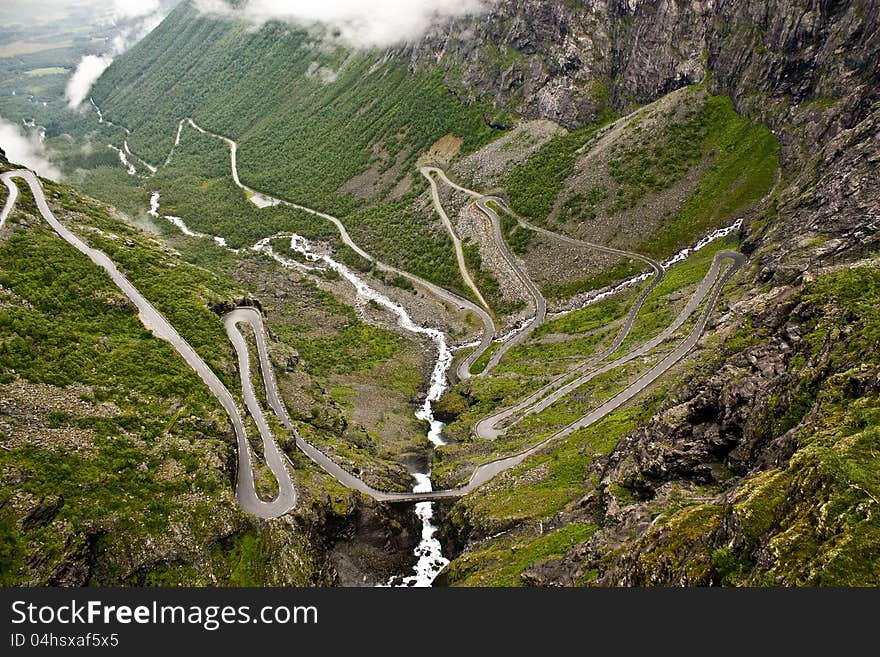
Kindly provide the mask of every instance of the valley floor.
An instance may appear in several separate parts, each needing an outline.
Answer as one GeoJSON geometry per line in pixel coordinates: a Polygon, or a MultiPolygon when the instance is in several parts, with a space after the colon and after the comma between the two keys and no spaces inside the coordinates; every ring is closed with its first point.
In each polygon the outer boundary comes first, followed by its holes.
{"type": "MultiPolygon", "coordinates": [[[[546,121],[524,122],[502,134],[449,134],[396,158],[377,140],[368,170],[343,182],[338,197],[297,184],[272,192],[277,180],[255,164],[268,141],[238,124],[235,139],[195,117],[179,116],[166,153],[154,125],[130,131],[92,106],[118,163],[76,169],[77,181],[127,214],[113,214],[65,187],[7,170],[0,243],[7,254],[0,269],[0,316],[5,336],[0,362],[8,403],[0,409],[3,444],[3,583],[207,583],[283,583],[365,582],[428,586],[441,570],[444,584],[487,585],[863,583],[877,580],[876,477],[870,477],[876,389],[872,353],[854,354],[855,336],[873,337],[873,318],[844,313],[835,329],[827,321],[843,308],[870,307],[869,294],[845,298],[847,279],[873,290],[871,265],[847,267],[783,286],[760,287],[748,231],[772,212],[782,182],[777,145],[769,131],[736,115],[730,100],[696,86],[679,90],[626,116],[570,132],[546,121]],[[82,278],[61,300],[46,266],[23,253],[43,252],[82,278]],[[136,493],[127,478],[158,494],[123,527],[115,526],[136,493]],[[41,221],[110,276],[109,282],[59,246],[41,221]],[[90,563],[138,535],[135,551],[97,569],[90,563]],[[832,520],[813,515],[801,498],[819,498],[839,511],[832,520]],[[100,502],[91,516],[73,507],[97,486],[100,502]],[[49,442],[33,444],[34,428],[60,430],[49,442]],[[124,360],[106,357],[118,340],[128,345],[124,360]],[[85,329],[65,325],[60,313],[83,318],[85,329]],[[140,380],[119,368],[139,359],[140,380]],[[270,565],[279,544],[290,552],[282,563],[270,565]],[[59,402],[29,402],[22,389],[59,402]],[[211,506],[223,507],[222,519],[207,517],[211,506]],[[320,199],[339,215],[311,208],[320,199]],[[164,443],[187,444],[163,456],[164,443]],[[86,526],[83,542],[70,542],[86,526]]],[[[455,119],[459,128],[474,120],[467,111],[455,119]]]]}

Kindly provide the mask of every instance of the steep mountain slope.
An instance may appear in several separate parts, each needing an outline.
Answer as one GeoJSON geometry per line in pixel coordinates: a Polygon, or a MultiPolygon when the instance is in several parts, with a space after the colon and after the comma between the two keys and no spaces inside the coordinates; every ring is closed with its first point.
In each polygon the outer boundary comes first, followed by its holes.
{"type": "Polygon", "coordinates": [[[333,211],[352,207],[359,198],[400,197],[411,188],[415,161],[431,144],[450,132],[464,137],[464,151],[470,151],[492,138],[495,131],[484,120],[484,109],[477,105],[463,107],[445,87],[440,76],[430,70],[411,74],[401,59],[386,60],[382,53],[356,53],[327,44],[319,45],[306,33],[275,23],[255,31],[250,25],[203,17],[185,1],[164,23],[108,70],[94,90],[95,101],[115,120],[133,129],[132,147],[150,161],[161,162],[170,150],[179,120],[190,115],[209,128],[233,138],[241,144],[241,176],[257,189],[270,189],[280,196],[333,211]],[[372,172],[356,189],[344,190],[343,185],[368,170],[372,172]]]}
{"type": "MultiPolygon", "coordinates": [[[[686,52],[707,52],[695,77],[710,77],[710,89],[729,93],[739,111],[767,123],[782,144],[783,178],[765,210],[753,215],[741,232],[753,263],[750,275],[730,298],[731,307],[702,353],[681,369],[671,385],[658,387],[636,418],[626,413],[572,440],[571,444],[510,474],[509,478],[460,503],[451,516],[450,539],[466,549],[445,574],[447,582],[559,584],[875,584],[878,580],[877,467],[875,322],[876,259],[858,260],[876,252],[880,211],[876,190],[880,152],[877,3],[655,3],[609,10],[605,18],[622,18],[629,37],[611,49],[615,69],[608,99],[624,106],[689,77],[690,58],[676,58],[672,48],[682,26],[699,25],[686,52]],[[549,506],[534,507],[536,495],[564,490],[549,506]]],[[[555,28],[569,34],[579,23],[560,3],[520,3],[515,16],[531,16],[529,28],[544,29],[551,14],[555,28]]],[[[578,74],[555,70],[560,99],[583,97],[570,83],[578,74]]],[[[548,114],[538,102],[531,111],[548,114]]]]}
{"type": "MultiPolygon", "coordinates": [[[[328,555],[334,541],[392,522],[398,529],[390,557],[377,548],[366,567],[384,567],[381,560],[392,560],[391,573],[404,567],[412,534],[391,509],[375,513],[291,450],[299,503],[294,513],[277,520],[259,520],[246,515],[235,502],[235,444],[227,415],[200,379],[167,343],[145,330],[134,307],[100,269],[54,233],[43,220],[27,187],[20,185],[21,195],[0,232],[0,322],[3,338],[0,342],[0,580],[5,585],[311,585],[332,583],[336,577],[328,555]]],[[[231,391],[238,377],[222,323],[215,312],[246,295],[241,282],[183,262],[180,252],[121,220],[120,216],[69,187],[42,181],[54,214],[80,238],[105,252],[197,351],[231,391]]],[[[276,482],[261,469],[261,452],[257,452],[257,485],[269,496],[276,482]]],[[[386,421],[393,424],[393,397],[387,394],[386,421]]],[[[271,281],[265,284],[283,294],[290,283],[271,281]]],[[[366,432],[353,423],[351,433],[363,444],[366,432]]],[[[361,347],[360,357],[373,364],[377,357],[361,347]]],[[[362,552],[369,547],[369,538],[355,543],[362,552]]],[[[398,365],[396,376],[413,376],[405,368],[398,365]]],[[[0,169],[18,168],[0,157],[0,169]]],[[[312,420],[335,421],[328,413],[312,420]]],[[[404,401],[403,417],[411,417],[404,401]]]]}
{"type": "Polygon", "coordinates": [[[880,7],[877,1],[776,0],[769,2],[721,0],[714,3],[662,0],[631,2],[581,2],[522,0],[498,5],[490,15],[476,22],[453,23],[413,50],[414,62],[439,61],[447,70],[447,82],[461,97],[497,102],[498,108],[531,117],[549,118],[573,128],[599,117],[606,105],[623,112],[688,84],[708,80],[710,90],[730,95],[739,114],[756,118],[769,127],[781,143],[796,200],[782,193],[786,201],[772,227],[773,241],[787,246],[772,257],[776,266],[795,248],[789,236],[801,234],[804,229],[844,235],[854,231],[856,218],[876,217],[876,199],[864,181],[875,171],[879,57],[877,25],[880,7]],[[847,187],[838,184],[845,173],[847,187]]]}
{"type": "MultiPolygon", "coordinates": [[[[185,115],[238,140],[241,177],[256,189],[340,214],[358,242],[405,268],[467,295],[417,164],[441,164],[474,188],[499,195],[532,221],[560,232],[665,258],[714,229],[738,221],[735,233],[684,260],[648,297],[623,348],[658,334],[684,305],[721,248],[740,248],[750,260],[726,290],[700,347],[631,403],[537,454],[451,507],[441,529],[453,562],[442,577],[447,584],[647,584],[877,584],[880,557],[877,315],[880,139],[880,2],[866,1],[519,0],[495,4],[488,15],[448,22],[413,47],[355,54],[277,22],[259,28],[202,17],[184,2],[157,31],[110,68],[94,89],[95,101],[113,121],[131,128],[131,148],[155,165],[164,162],[185,115]]],[[[449,486],[468,476],[471,465],[530,446],[617,392],[670,349],[669,345],[594,381],[492,442],[473,438],[473,424],[486,414],[517,401],[610,343],[639,287],[547,323],[503,358],[492,375],[458,383],[438,405],[453,443],[437,450],[433,476],[449,486]]],[[[159,188],[170,207],[202,231],[229,235],[239,247],[281,229],[302,231],[339,249],[334,236],[312,218],[279,207],[257,213],[228,180],[226,147],[188,133],[182,136],[180,156],[154,176],[132,177],[131,200],[159,188]]],[[[300,339],[309,377],[287,373],[304,423],[317,427],[350,463],[386,475],[369,431],[363,441],[339,421],[349,400],[336,389],[343,346],[334,336],[285,327],[281,342],[300,339]]],[[[585,293],[642,271],[642,264],[558,245],[524,230],[506,213],[501,230],[556,309],[575,307],[585,293]]],[[[481,287],[497,286],[489,304],[525,316],[511,277],[480,232],[488,230],[463,193],[444,189],[440,195],[465,243],[467,259],[481,287]]],[[[278,289],[259,274],[255,260],[187,245],[185,256],[213,270],[253,275],[280,318],[308,286],[278,289]]],[[[342,336],[353,317],[336,307],[314,312],[308,301],[308,321],[334,314],[342,336]]],[[[368,341],[386,355],[395,349],[391,335],[371,333],[368,341]]],[[[385,419],[364,421],[378,435],[385,419]]]]}

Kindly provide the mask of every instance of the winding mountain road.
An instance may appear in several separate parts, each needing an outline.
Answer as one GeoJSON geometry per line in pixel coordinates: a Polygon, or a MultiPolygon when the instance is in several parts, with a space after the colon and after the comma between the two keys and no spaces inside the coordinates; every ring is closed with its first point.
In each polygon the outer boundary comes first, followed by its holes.
{"type": "MultiPolygon", "coordinates": [[[[494,238],[503,258],[508,264],[525,287],[533,300],[535,308],[535,314],[534,321],[500,346],[493,354],[483,371],[484,374],[493,370],[508,351],[514,347],[525,342],[530,335],[547,320],[547,305],[546,300],[538,288],[525,272],[510,250],[504,237],[500,217],[489,204],[487,198],[482,197],[477,200],[476,204],[479,210],[488,217],[493,227],[494,238]]],[[[448,181],[444,172],[443,177],[448,181]]]]}
{"type": "Polygon", "coordinates": [[[534,446],[516,455],[500,459],[478,466],[467,485],[459,489],[463,494],[467,494],[499,474],[517,465],[554,442],[570,435],[576,431],[589,427],[608,415],[642,392],[687,355],[696,346],[706,327],[715,305],[726,283],[745,263],[745,257],[736,252],[721,252],[715,257],[716,262],[727,259],[733,263],[715,283],[715,288],[697,324],[685,339],[667,356],[650,370],[611,399],[578,420],[565,427],[534,446]]]}
{"type": "Polygon", "coordinates": [[[235,309],[223,318],[238,355],[242,382],[248,407],[254,417],[262,416],[262,411],[254,393],[250,378],[250,361],[247,343],[238,329],[239,324],[248,324],[253,331],[257,347],[260,370],[266,393],[267,402],[283,427],[293,434],[298,448],[302,451],[315,463],[343,485],[382,502],[414,502],[455,497],[459,495],[448,491],[439,491],[431,493],[393,492],[381,491],[372,487],[340,466],[316,447],[304,440],[290,417],[279,392],[269,356],[265,329],[261,314],[253,308],[244,307],[235,309]]]}
{"type": "Polygon", "coordinates": [[[228,415],[236,434],[238,459],[236,498],[242,509],[256,517],[273,518],[284,515],[295,506],[296,498],[293,482],[287,467],[287,458],[281,454],[276,445],[267,426],[261,428],[268,465],[278,482],[279,494],[273,501],[263,501],[257,494],[253,476],[252,457],[242,416],[233,396],[207,364],[155,307],[150,304],[130,281],[120,272],[115,264],[105,253],[89,246],[56,219],[48,205],[41,185],[36,175],[30,171],[21,170],[4,173],[0,177],[10,192],[0,220],[0,227],[4,224],[18,197],[18,190],[12,178],[20,178],[27,183],[35,199],[39,212],[57,234],[107,273],[113,282],[138,310],[140,321],[156,337],[168,342],[206,384],[228,415]]]}
{"type": "MultiPolygon", "coordinates": [[[[87,246],[52,216],[36,176],[30,172],[11,172],[1,176],[10,193],[0,219],[2,228],[19,192],[11,180],[15,175],[26,180],[36,196],[41,213],[61,236],[105,270],[139,310],[142,323],[157,336],[168,341],[205,382],[229,415],[236,433],[239,465],[236,498],[244,510],[258,517],[270,518],[282,515],[295,506],[296,496],[286,455],[279,449],[253,388],[248,344],[239,328],[244,323],[252,329],[257,346],[259,366],[266,392],[267,402],[283,427],[294,435],[296,444],[309,458],[345,486],[383,502],[418,502],[458,498],[467,494],[561,438],[600,420],[646,389],[697,345],[726,281],[745,263],[743,255],[728,251],[717,253],[708,273],[676,320],[656,337],[596,370],[595,366],[621,348],[646,298],[664,278],[663,265],[645,256],[568,237],[534,226],[512,212],[501,198],[482,195],[452,182],[441,169],[426,167],[420,171],[430,181],[435,205],[442,210],[436,176],[448,185],[474,198],[479,209],[491,220],[495,240],[503,256],[534,298],[536,314],[532,327],[513,336],[491,359],[488,372],[512,346],[521,342],[546,319],[546,301],[506,245],[500,219],[492,204],[513,216],[525,228],[568,243],[642,261],[653,269],[655,275],[631,308],[612,344],[586,363],[560,377],[515,406],[483,420],[474,429],[479,438],[493,439],[505,432],[509,420],[516,421],[544,409],[593,378],[645,354],[673,336],[706,300],[703,314],[686,338],[664,359],[607,402],[537,444],[517,454],[494,460],[477,466],[467,484],[459,488],[421,492],[390,492],[377,490],[350,473],[301,437],[284,406],[269,357],[265,329],[260,313],[251,308],[237,308],[222,319],[237,356],[242,392],[246,407],[261,435],[266,462],[279,484],[279,495],[271,503],[261,500],[255,490],[252,456],[242,417],[234,398],[200,357],[117,269],[106,255],[87,246]],[[732,265],[721,274],[723,262],[730,261],[732,265]]],[[[459,379],[469,378],[471,365],[490,347],[496,327],[486,308],[421,278],[377,260],[353,242],[345,226],[334,216],[266,195],[241,183],[237,169],[237,142],[203,129],[190,118],[182,121],[200,132],[222,140],[229,146],[233,180],[259,208],[283,204],[325,219],[335,226],[343,243],[381,270],[404,277],[441,300],[478,315],[485,327],[479,347],[458,365],[459,379]]],[[[485,305],[482,295],[475,289],[478,298],[485,305]]],[[[453,228],[446,215],[447,230],[453,228]]]]}
{"type": "MultiPolygon", "coordinates": [[[[535,319],[530,326],[503,344],[493,355],[481,374],[489,373],[510,349],[524,341],[546,318],[546,301],[510,251],[504,238],[500,218],[493,205],[515,218],[522,227],[559,241],[609,254],[638,260],[649,266],[655,272],[652,281],[642,292],[630,310],[613,342],[605,349],[580,366],[555,379],[514,406],[500,411],[478,422],[472,432],[480,439],[495,439],[507,430],[500,426],[518,422],[527,416],[541,411],[590,380],[603,373],[620,366],[646,353],[673,335],[700,304],[717,274],[718,261],[713,262],[713,267],[696,293],[677,320],[654,340],[597,370],[592,370],[596,365],[618,350],[630,333],[636,318],[649,294],[661,283],[665,275],[665,269],[661,263],[644,255],[569,237],[536,226],[526,221],[510,209],[502,198],[495,196],[486,196],[453,182],[442,169],[435,167],[422,167],[421,172],[436,187],[433,175],[440,177],[446,185],[475,199],[477,207],[488,217],[493,227],[494,238],[503,257],[533,297],[536,310],[535,319]],[[585,372],[589,373],[566,383],[572,377],[585,372]]],[[[440,203],[435,191],[435,204],[440,203]]]]}
{"type": "MultiPolygon", "coordinates": [[[[481,374],[487,374],[498,364],[507,351],[523,341],[546,320],[546,300],[510,251],[504,238],[500,217],[491,204],[497,205],[500,209],[516,219],[521,226],[550,238],[583,248],[640,261],[649,266],[654,272],[653,280],[637,299],[623,325],[615,341],[609,349],[583,366],[588,367],[611,354],[622,344],[632,327],[635,318],[647,297],[662,281],[665,275],[665,269],[661,263],[644,255],[573,238],[538,227],[526,221],[510,209],[502,198],[495,196],[487,196],[466,188],[450,179],[444,170],[436,167],[422,167],[422,174],[433,181],[432,175],[436,175],[448,186],[475,199],[477,207],[488,217],[493,227],[494,238],[502,256],[522,282],[533,298],[536,310],[535,319],[526,329],[516,334],[495,352],[481,374]]],[[[546,387],[534,394],[544,396],[546,387]]],[[[554,386],[559,380],[555,380],[547,386],[554,386]]],[[[570,372],[564,378],[570,376],[576,372],[570,372]]]]}
{"type": "Polygon", "coordinates": [[[434,206],[453,243],[461,276],[484,308],[489,312],[490,308],[471,276],[466,263],[461,240],[457,234],[454,227],[443,206],[439,191],[439,188],[431,173],[437,169],[422,167],[419,172],[429,181],[434,206]]]}
{"type": "MultiPolygon", "coordinates": [[[[237,168],[237,143],[232,139],[209,131],[201,127],[191,117],[181,121],[181,127],[186,123],[201,133],[223,141],[229,147],[233,181],[241,189],[246,192],[257,207],[267,207],[280,205],[293,208],[321,218],[333,224],[343,243],[380,270],[406,279],[424,290],[429,294],[461,310],[469,311],[478,317],[483,325],[483,332],[478,346],[460,365],[457,374],[463,380],[470,377],[470,367],[491,345],[495,332],[494,322],[487,310],[468,299],[408,272],[383,262],[359,246],[351,237],[346,227],[338,218],[326,213],[288,201],[276,198],[245,185],[240,180],[237,168]]],[[[180,136],[178,132],[177,143],[180,136]]]]}
{"type": "MultiPolygon", "coordinates": [[[[262,316],[253,308],[238,308],[224,318],[228,330],[244,322],[251,326],[256,337],[260,366],[268,401],[282,425],[295,435],[297,445],[309,458],[346,487],[359,491],[380,502],[405,503],[454,499],[469,494],[501,473],[517,465],[555,441],[593,424],[617,409],[644,390],[682,359],[694,348],[702,335],[724,285],[745,262],[745,257],[736,252],[723,251],[716,254],[709,272],[688,304],[689,313],[682,312],[676,322],[681,321],[675,329],[667,329],[669,334],[664,338],[655,338],[652,342],[658,344],[672,335],[696,309],[709,291],[713,291],[699,320],[686,338],[667,356],[649,371],[601,406],[537,444],[517,454],[488,462],[477,467],[466,485],[456,488],[422,492],[388,492],[375,489],[337,464],[322,452],[302,438],[288,414],[279,393],[269,358],[262,316]],[[719,277],[722,262],[730,260],[732,265],[719,277]]],[[[238,353],[243,389],[250,388],[245,394],[258,407],[250,381],[249,358],[246,343],[240,333],[233,343],[238,353]]],[[[649,350],[647,343],[637,348],[626,362],[649,350]]],[[[600,371],[608,371],[623,364],[614,361],[600,371]]]]}
{"type": "Polygon", "coordinates": [[[492,440],[504,434],[508,428],[530,415],[541,412],[568,394],[600,375],[622,366],[648,353],[673,336],[697,310],[716,283],[722,263],[728,259],[735,261],[743,256],[733,251],[722,251],[714,258],[709,270],[676,319],[654,338],[636,347],[620,357],[598,368],[598,364],[617,351],[631,331],[636,315],[630,312],[611,345],[584,364],[562,375],[516,405],[498,412],[480,421],[475,425],[473,433],[478,438],[492,440]]]}
{"type": "MultiPolygon", "coordinates": [[[[511,348],[525,341],[532,332],[545,322],[547,313],[547,303],[541,292],[525,272],[519,262],[511,252],[504,237],[500,217],[486,202],[491,199],[451,181],[443,169],[425,166],[420,168],[420,173],[430,182],[434,206],[456,245],[460,243],[441,201],[435,176],[439,177],[446,185],[473,198],[479,210],[489,219],[493,229],[493,237],[502,257],[532,297],[535,310],[534,320],[525,328],[515,333],[498,348],[480,374],[488,374],[511,348]]],[[[461,381],[471,375],[470,368],[472,363],[468,363],[467,372],[461,372],[461,363],[459,368],[458,377],[461,381]]],[[[459,260],[461,267],[464,261],[459,260]]],[[[461,249],[457,246],[457,252],[461,249]]]]}

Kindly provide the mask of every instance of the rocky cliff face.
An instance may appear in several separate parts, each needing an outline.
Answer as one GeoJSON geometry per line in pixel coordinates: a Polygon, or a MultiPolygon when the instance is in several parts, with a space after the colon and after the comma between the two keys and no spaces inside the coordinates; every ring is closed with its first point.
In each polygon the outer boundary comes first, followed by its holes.
{"type": "MultiPolygon", "coordinates": [[[[770,126],[783,148],[783,176],[765,208],[747,221],[741,236],[753,266],[747,280],[754,294],[735,305],[714,327],[725,347],[700,354],[704,363],[648,425],[624,438],[612,453],[585,473],[583,499],[573,516],[600,529],[563,558],[533,564],[522,576],[531,585],[760,584],[866,583],[878,580],[876,497],[871,491],[876,451],[878,392],[876,336],[876,311],[870,309],[877,261],[854,262],[875,251],[880,235],[880,1],[680,1],[542,2],[524,0],[501,5],[472,25],[452,24],[414,51],[412,60],[445,63],[450,85],[466,98],[494,99],[499,108],[533,118],[549,118],[571,128],[591,121],[607,106],[621,113],[687,84],[706,81],[713,93],[729,93],[739,112],[770,126]],[[476,49],[478,40],[505,45],[476,49]]],[[[461,545],[477,537],[464,507],[453,511],[448,532],[461,545]]]]}
{"type": "Polygon", "coordinates": [[[878,409],[880,405],[880,369],[876,344],[864,344],[864,332],[877,330],[878,313],[859,311],[860,301],[877,295],[868,289],[877,281],[876,260],[854,270],[847,266],[832,268],[801,287],[779,287],[756,301],[743,302],[733,310],[752,314],[762,322],[748,329],[752,337],[745,349],[733,348],[691,380],[686,389],[649,423],[620,442],[608,459],[595,467],[599,488],[584,500],[585,511],[603,528],[563,558],[536,564],[523,575],[527,582],[539,585],[571,585],[593,575],[601,585],[837,584],[867,585],[878,580],[878,557],[875,483],[878,409]],[[846,306],[837,296],[846,287],[846,306]]]}
{"type": "Polygon", "coordinates": [[[787,245],[768,264],[767,278],[777,269],[792,273],[786,261],[796,249],[785,235],[815,231],[834,233],[844,241],[824,257],[850,249],[876,229],[879,212],[875,194],[868,180],[877,172],[880,83],[880,3],[876,1],[776,0],[769,2],[729,0],[684,1],[664,0],[565,1],[518,0],[496,4],[488,14],[476,20],[454,22],[439,30],[411,52],[414,67],[430,61],[446,68],[449,86],[467,100],[493,101],[498,108],[530,118],[548,118],[570,128],[588,123],[609,107],[620,113],[654,100],[675,89],[708,79],[713,92],[730,94],[739,112],[758,118],[771,127],[783,146],[790,184],[778,201],[779,220],[766,227],[771,241],[787,245]]]}
{"type": "Polygon", "coordinates": [[[772,128],[783,147],[787,186],[776,201],[777,218],[756,230],[762,241],[783,246],[765,260],[763,278],[785,279],[799,272],[805,253],[792,238],[809,234],[831,235],[840,241],[808,254],[806,258],[825,259],[861,249],[876,241],[880,210],[873,184],[880,162],[880,76],[880,2],[727,2],[719,4],[708,42],[708,65],[713,77],[713,85],[731,95],[740,111],[757,117],[772,128]]]}
{"type": "Polygon", "coordinates": [[[615,1],[516,0],[508,3],[496,3],[489,13],[474,21],[457,21],[436,32],[413,51],[413,63],[434,62],[446,67],[451,85],[465,97],[493,101],[502,109],[517,112],[528,118],[548,118],[570,128],[587,123],[609,105],[619,110],[652,101],[675,89],[707,78],[707,39],[715,9],[715,2],[615,1]]]}
{"type": "Polygon", "coordinates": [[[493,5],[486,15],[452,22],[437,30],[412,51],[413,64],[436,63],[446,68],[452,87],[468,98],[482,98],[531,118],[548,118],[571,128],[590,121],[607,103],[620,111],[654,100],[672,90],[712,77],[718,87],[729,90],[738,99],[759,94],[788,99],[793,106],[816,99],[839,99],[854,93],[864,112],[876,98],[877,42],[878,2],[776,0],[772,2],[643,0],[515,0],[493,5]]]}

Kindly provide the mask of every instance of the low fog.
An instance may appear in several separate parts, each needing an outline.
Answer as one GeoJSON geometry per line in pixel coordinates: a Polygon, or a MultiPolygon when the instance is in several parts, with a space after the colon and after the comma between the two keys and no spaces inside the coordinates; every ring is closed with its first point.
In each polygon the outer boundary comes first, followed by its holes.
{"type": "MultiPolygon", "coordinates": [[[[271,20],[279,20],[307,29],[315,29],[335,35],[346,45],[361,49],[394,46],[418,40],[436,22],[454,17],[481,13],[497,0],[246,0],[234,8],[225,0],[194,0],[195,6],[205,14],[243,20],[259,25],[271,20]]],[[[129,49],[157,26],[177,0],[93,0],[94,4],[109,11],[110,21],[118,27],[118,32],[105,51],[88,55],[81,60],[68,83],[65,96],[71,108],[76,109],[88,99],[92,86],[117,56],[129,49]]]]}
{"type": "Polygon", "coordinates": [[[67,84],[65,96],[71,109],[79,108],[88,97],[94,83],[112,62],[114,58],[129,49],[158,25],[167,13],[169,3],[158,0],[111,0],[102,4],[112,4],[110,17],[110,21],[117,27],[117,31],[106,52],[85,56],[80,62],[67,84]]]}
{"type": "Polygon", "coordinates": [[[425,34],[434,22],[453,17],[480,13],[495,1],[493,0],[247,0],[234,10],[226,0],[195,0],[196,7],[208,14],[236,17],[260,24],[270,20],[280,20],[305,28],[321,28],[335,34],[347,45],[360,48],[387,47],[415,41],[425,34]]]}
{"type": "Polygon", "coordinates": [[[25,134],[19,126],[0,117],[0,146],[5,151],[7,158],[10,162],[23,165],[35,171],[41,176],[55,180],[60,180],[61,174],[59,170],[50,160],[44,146],[35,135],[25,134]]]}

